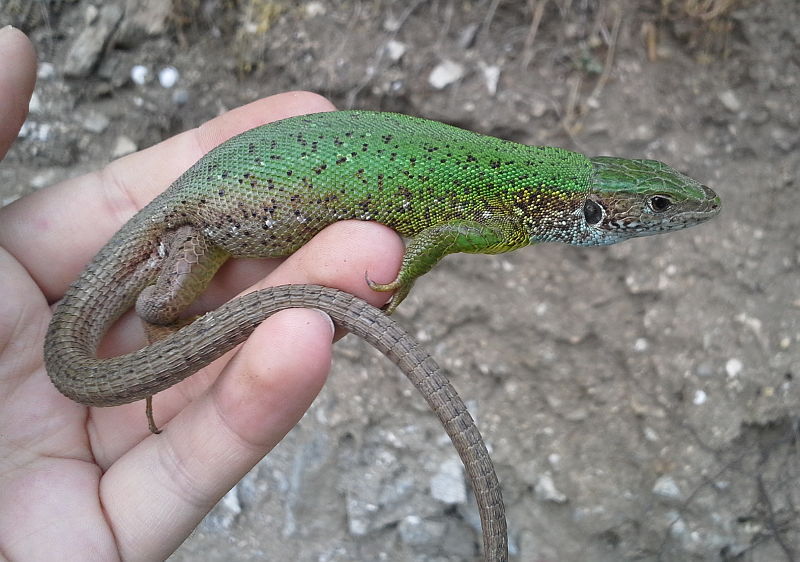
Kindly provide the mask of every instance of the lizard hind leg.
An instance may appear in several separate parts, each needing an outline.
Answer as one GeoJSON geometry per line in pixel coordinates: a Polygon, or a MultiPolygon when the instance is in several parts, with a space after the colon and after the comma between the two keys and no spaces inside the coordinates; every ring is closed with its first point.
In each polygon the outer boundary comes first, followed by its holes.
{"type": "Polygon", "coordinates": [[[175,323],[181,314],[204,290],[221,265],[228,259],[229,255],[219,247],[209,245],[204,235],[193,226],[183,226],[171,233],[168,239],[162,242],[164,255],[155,283],[145,288],[137,298],[136,312],[147,323],[165,326],[175,323]]]}
{"type": "MultiPolygon", "coordinates": [[[[143,325],[147,342],[151,344],[163,339],[171,335],[200,317],[202,315],[196,315],[188,318],[182,318],[169,325],[163,325],[155,324],[142,320],[143,325]]],[[[153,395],[146,397],[146,416],[148,423],[149,430],[154,434],[158,434],[162,432],[158,427],[154,419],[153,410],[153,395]]]]}
{"type": "MultiPolygon", "coordinates": [[[[203,291],[219,268],[229,256],[223,250],[209,245],[203,235],[190,226],[183,226],[170,235],[163,243],[164,255],[155,284],[146,287],[137,298],[136,310],[143,322],[147,341],[151,344],[165,338],[191,322],[196,318],[181,319],[180,315],[203,291]]],[[[149,395],[146,399],[146,415],[150,431],[155,434],[160,433],[153,416],[153,397],[149,395]]]]}

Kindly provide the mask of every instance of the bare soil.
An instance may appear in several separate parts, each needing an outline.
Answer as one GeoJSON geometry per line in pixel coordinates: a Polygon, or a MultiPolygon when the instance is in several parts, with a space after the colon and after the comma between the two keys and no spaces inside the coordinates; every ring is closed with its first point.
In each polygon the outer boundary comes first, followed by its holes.
{"type": "MultiPolygon", "coordinates": [[[[587,153],[661,159],[715,188],[724,199],[721,217],[696,229],[597,249],[544,245],[500,256],[453,256],[421,281],[397,315],[404,326],[425,342],[471,407],[496,462],[508,508],[512,559],[522,561],[788,561],[800,558],[800,457],[797,444],[800,389],[800,12],[796,0],[740,2],[722,12],[690,15],[687,6],[727,7],[728,2],[440,0],[162,1],[0,0],[0,24],[13,23],[32,35],[43,63],[29,120],[18,142],[0,169],[0,202],[99,166],[133,147],[142,148],[253,99],[289,89],[308,89],[327,95],[341,108],[382,109],[423,116],[529,144],[553,144],[587,153]],[[166,89],[156,77],[167,66],[179,72],[175,85],[166,89]],[[135,64],[149,71],[141,85],[130,79],[135,64]]],[[[392,365],[352,336],[339,343],[333,377],[300,425],[228,495],[170,560],[453,561],[477,559],[479,539],[474,501],[462,501],[463,479],[451,446],[434,417],[392,365]]]]}

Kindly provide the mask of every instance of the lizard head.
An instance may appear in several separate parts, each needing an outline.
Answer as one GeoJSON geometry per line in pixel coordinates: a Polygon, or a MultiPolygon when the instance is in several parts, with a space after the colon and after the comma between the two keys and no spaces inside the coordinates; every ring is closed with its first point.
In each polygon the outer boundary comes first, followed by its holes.
{"type": "Polygon", "coordinates": [[[721,207],[720,199],[714,191],[661,162],[652,160],[633,160],[610,157],[595,157],[590,159],[594,168],[588,195],[580,211],[585,224],[583,245],[607,245],[627,239],[681,229],[701,223],[718,215],[721,207]]]}

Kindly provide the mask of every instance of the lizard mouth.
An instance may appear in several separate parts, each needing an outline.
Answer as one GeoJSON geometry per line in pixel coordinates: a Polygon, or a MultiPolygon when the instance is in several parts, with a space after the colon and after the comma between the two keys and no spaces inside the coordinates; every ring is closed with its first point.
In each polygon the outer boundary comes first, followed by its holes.
{"type": "Polygon", "coordinates": [[[716,216],[721,210],[721,200],[714,190],[704,185],[700,185],[706,197],[707,207],[705,211],[707,215],[716,216]]]}

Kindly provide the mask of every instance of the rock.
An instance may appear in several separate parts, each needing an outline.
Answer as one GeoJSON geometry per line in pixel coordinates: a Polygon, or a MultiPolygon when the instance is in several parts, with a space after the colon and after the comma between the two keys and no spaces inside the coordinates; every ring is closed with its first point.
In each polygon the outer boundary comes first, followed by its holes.
{"type": "Polygon", "coordinates": [[[676,481],[670,475],[663,475],[657,479],[652,489],[653,493],[659,496],[670,499],[678,500],[682,498],[682,493],[676,481]]]}
{"type": "Polygon", "coordinates": [[[54,78],[55,74],[55,68],[53,64],[48,62],[40,62],[37,71],[37,78],[40,80],[50,80],[54,78]]]}
{"type": "Polygon", "coordinates": [[[446,524],[443,522],[426,520],[416,516],[407,516],[399,524],[398,528],[401,539],[405,544],[412,546],[436,546],[441,542],[446,530],[446,524]]]}
{"type": "Polygon", "coordinates": [[[324,2],[318,1],[313,1],[306,4],[304,8],[305,13],[307,17],[312,17],[323,16],[327,14],[327,9],[324,2]]]}
{"type": "Polygon", "coordinates": [[[125,135],[120,135],[117,139],[114,147],[112,151],[112,157],[117,158],[137,151],[138,147],[134,141],[125,135]]]}
{"type": "Polygon", "coordinates": [[[495,96],[497,89],[501,70],[499,66],[495,65],[482,64],[480,66],[486,85],[487,90],[490,96],[495,96]]]}
{"type": "Polygon", "coordinates": [[[449,85],[459,80],[464,76],[465,72],[463,65],[450,60],[445,60],[436,66],[431,73],[428,80],[429,84],[436,89],[443,89],[449,85]]]}
{"type": "Polygon", "coordinates": [[[741,372],[743,368],[743,362],[737,358],[731,358],[726,362],[725,369],[728,377],[733,378],[737,377],[741,372]]]}
{"type": "Polygon", "coordinates": [[[348,480],[345,495],[345,507],[347,512],[348,530],[352,536],[362,536],[391,524],[395,524],[410,514],[417,513],[416,507],[408,502],[414,491],[414,481],[413,474],[403,472],[401,463],[395,453],[385,448],[379,448],[373,454],[374,464],[359,472],[359,480],[348,480]]]}
{"type": "Polygon", "coordinates": [[[150,71],[146,66],[142,65],[135,65],[131,68],[130,75],[131,79],[135,84],[140,85],[144,85],[148,80],[150,76],[150,71]]]}
{"type": "Polygon", "coordinates": [[[117,42],[127,46],[134,46],[148,37],[153,37],[161,35],[167,31],[170,14],[173,8],[173,3],[162,0],[126,0],[125,17],[120,24],[119,31],[115,38],[117,42]]]}
{"type": "Polygon", "coordinates": [[[170,89],[179,81],[180,75],[178,71],[175,67],[171,66],[166,66],[159,71],[158,75],[158,79],[160,84],[163,88],[170,89]]]}
{"type": "Polygon", "coordinates": [[[190,95],[189,91],[183,88],[179,88],[174,91],[172,95],[172,101],[174,104],[179,106],[184,105],[189,101],[190,95]]]}
{"type": "Polygon", "coordinates": [[[739,112],[742,108],[742,104],[736,95],[732,90],[724,90],[718,94],[718,99],[726,109],[734,113],[739,112]]]}
{"type": "Polygon", "coordinates": [[[211,523],[218,528],[227,529],[231,528],[242,511],[242,507],[238,495],[238,485],[227,492],[209,515],[212,520],[211,523]]]}
{"type": "Polygon", "coordinates": [[[88,131],[97,134],[101,133],[106,130],[110,123],[110,119],[104,114],[97,112],[91,112],[85,119],[83,123],[83,128],[88,131]]]}
{"type": "Polygon", "coordinates": [[[80,78],[88,76],[92,70],[96,66],[105,47],[123,15],[121,8],[115,4],[107,4],[101,9],[97,18],[81,32],[72,44],[67,54],[64,66],[64,72],[67,77],[80,78]]]}
{"type": "Polygon", "coordinates": [[[463,49],[468,49],[473,47],[479,31],[481,27],[479,23],[471,23],[465,27],[459,32],[457,44],[463,49]]]}
{"type": "Polygon", "coordinates": [[[440,465],[439,470],[430,480],[430,487],[431,495],[436,499],[440,501],[451,505],[467,503],[467,492],[465,479],[461,461],[456,458],[452,458],[445,461],[440,465]]]}
{"type": "Polygon", "coordinates": [[[41,99],[36,91],[34,91],[31,96],[28,108],[30,113],[33,114],[39,113],[43,111],[43,105],[41,99]]]}
{"type": "Polygon", "coordinates": [[[387,56],[394,62],[399,61],[406,52],[408,48],[406,44],[396,40],[392,39],[386,43],[384,49],[387,56]]]}
{"type": "Polygon", "coordinates": [[[550,473],[548,472],[544,472],[537,481],[534,487],[534,491],[536,495],[540,500],[553,502],[556,503],[566,503],[568,499],[567,496],[557,489],[550,473]]]}

